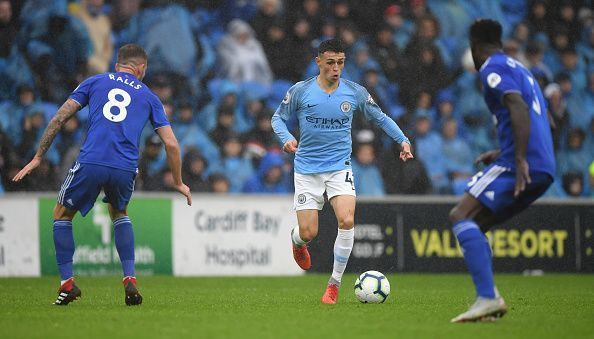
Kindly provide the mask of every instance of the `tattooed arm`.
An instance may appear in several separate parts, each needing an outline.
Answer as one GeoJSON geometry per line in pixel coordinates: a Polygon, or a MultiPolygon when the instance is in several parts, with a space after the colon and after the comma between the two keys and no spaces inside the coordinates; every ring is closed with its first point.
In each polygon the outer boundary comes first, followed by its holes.
{"type": "Polygon", "coordinates": [[[12,180],[15,181],[19,181],[22,179],[40,165],[41,160],[51,145],[55,137],[65,123],[67,121],[80,109],[80,105],[75,101],[69,98],[60,108],[51,120],[44,132],[39,144],[38,149],[34,157],[12,180]]]}

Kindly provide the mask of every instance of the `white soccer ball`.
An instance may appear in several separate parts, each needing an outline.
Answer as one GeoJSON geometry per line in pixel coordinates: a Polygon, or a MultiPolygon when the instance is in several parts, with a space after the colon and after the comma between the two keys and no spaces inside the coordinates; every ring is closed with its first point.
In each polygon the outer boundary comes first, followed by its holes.
{"type": "Polygon", "coordinates": [[[390,293],[390,284],[388,280],[381,272],[375,271],[366,271],[359,276],[356,281],[354,287],[355,295],[360,302],[365,303],[383,303],[387,298],[390,293]]]}

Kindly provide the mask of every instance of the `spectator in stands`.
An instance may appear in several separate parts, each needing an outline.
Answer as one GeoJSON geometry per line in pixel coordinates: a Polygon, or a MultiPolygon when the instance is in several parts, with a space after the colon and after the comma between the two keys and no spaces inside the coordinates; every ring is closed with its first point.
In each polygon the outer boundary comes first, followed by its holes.
{"type": "Polygon", "coordinates": [[[257,81],[264,84],[270,84],[272,80],[272,73],[267,59],[260,42],[256,39],[253,31],[247,23],[238,19],[234,19],[228,24],[227,29],[228,33],[223,36],[218,45],[218,51],[220,58],[220,75],[237,82],[248,81],[257,81]]]}
{"type": "Polygon", "coordinates": [[[554,148],[558,151],[562,143],[561,141],[562,135],[564,135],[567,129],[569,116],[565,99],[563,97],[560,86],[556,83],[551,83],[544,89],[544,95],[548,102],[548,111],[553,120],[555,127],[552,132],[554,148]]]}
{"type": "Polygon", "coordinates": [[[284,179],[285,173],[283,172],[284,162],[281,156],[277,153],[270,152],[261,160],[260,165],[257,171],[244,185],[243,192],[248,193],[258,193],[281,194],[289,193],[289,189],[286,187],[284,179]]]}
{"type": "Polygon", "coordinates": [[[426,114],[418,114],[415,118],[413,138],[412,139],[418,160],[422,162],[430,179],[432,188],[432,193],[437,194],[450,193],[450,188],[449,181],[446,168],[445,159],[442,148],[437,145],[443,145],[443,140],[440,134],[432,130],[432,119],[426,114]]]}
{"type": "Polygon", "coordinates": [[[144,46],[151,59],[148,76],[161,73],[168,74],[174,77],[178,77],[178,81],[187,81],[186,77],[194,75],[196,71],[196,67],[199,60],[198,49],[192,28],[194,22],[189,11],[183,6],[166,1],[153,1],[153,3],[146,3],[141,11],[130,19],[129,25],[120,33],[120,42],[133,42],[144,46]]]}
{"type": "Polygon", "coordinates": [[[165,189],[165,186],[163,180],[163,173],[162,171],[165,165],[165,161],[160,156],[162,148],[162,143],[158,135],[154,134],[146,139],[144,149],[138,163],[138,178],[136,184],[138,189],[146,191],[157,191],[165,189]]]}
{"type": "Polygon", "coordinates": [[[263,48],[269,61],[272,72],[276,79],[281,78],[287,79],[291,78],[293,73],[298,73],[298,70],[294,70],[295,66],[293,63],[293,54],[295,51],[291,49],[290,41],[288,39],[284,28],[280,21],[278,22],[274,22],[269,26],[267,28],[266,33],[263,39],[261,39],[263,48]]]}
{"type": "Polygon", "coordinates": [[[297,10],[297,16],[302,18],[308,22],[311,32],[311,37],[318,37],[322,32],[322,27],[324,23],[322,15],[322,10],[320,0],[303,0],[301,8],[297,10]]]}
{"type": "Polygon", "coordinates": [[[570,76],[574,92],[583,92],[586,88],[587,84],[586,73],[586,69],[584,64],[578,57],[576,50],[573,48],[568,48],[560,51],[560,57],[561,67],[560,71],[569,75],[570,76]]]}
{"type": "Polygon", "coordinates": [[[450,75],[437,49],[437,47],[429,42],[419,43],[414,47],[411,47],[407,58],[407,65],[403,73],[403,81],[401,83],[401,99],[404,104],[410,107],[413,103],[410,99],[415,97],[415,94],[425,90],[433,97],[441,89],[447,86],[451,80],[450,75]]]}
{"type": "MultiPolygon", "coordinates": [[[[17,146],[17,153],[23,165],[26,164],[26,159],[31,159],[36,153],[38,144],[47,125],[45,117],[42,111],[30,110],[26,114],[22,121],[22,137],[19,144],[17,146]]],[[[56,145],[52,145],[48,151],[45,158],[49,160],[53,166],[58,166],[61,160],[56,145]]]]}
{"type": "Polygon", "coordinates": [[[104,12],[104,0],[82,0],[79,6],[75,7],[73,15],[79,18],[85,25],[89,34],[92,45],[93,51],[88,60],[88,73],[95,74],[104,73],[108,71],[112,60],[114,51],[111,36],[111,24],[109,18],[104,12]]]}
{"type": "Polygon", "coordinates": [[[300,80],[306,67],[313,59],[314,54],[312,50],[311,41],[312,39],[310,22],[304,17],[297,17],[290,29],[288,36],[290,41],[290,50],[292,55],[290,58],[293,70],[288,74],[288,79],[293,81],[300,80]]]}
{"type": "Polygon", "coordinates": [[[233,130],[233,127],[235,123],[235,115],[232,108],[226,105],[221,105],[218,110],[217,125],[213,131],[209,135],[211,140],[217,145],[223,145],[224,140],[225,140],[235,133],[233,130]]]}
{"type": "Polygon", "coordinates": [[[583,178],[584,178],[583,174],[579,172],[567,172],[562,177],[562,182],[563,188],[566,194],[570,197],[578,198],[582,196],[584,192],[584,182],[583,178]]]}
{"type": "MultiPolygon", "coordinates": [[[[553,74],[550,68],[543,62],[544,54],[544,48],[543,44],[535,41],[532,41],[527,44],[525,52],[526,62],[525,66],[532,72],[535,77],[542,72],[546,78],[547,82],[553,81],[553,74]]],[[[547,84],[539,82],[541,88],[545,88],[547,84]]]]}
{"type": "Polygon", "coordinates": [[[27,56],[38,79],[36,83],[43,99],[55,102],[62,102],[77,85],[87,70],[88,59],[92,51],[92,45],[86,28],[78,19],[65,13],[51,13],[47,16],[34,21],[28,26],[23,29],[26,33],[26,46],[27,56]]]}
{"type": "Polygon", "coordinates": [[[221,162],[222,162],[222,172],[228,179],[230,186],[229,191],[234,193],[241,192],[244,184],[253,174],[253,168],[250,159],[244,156],[243,151],[243,146],[238,135],[230,135],[222,144],[223,154],[221,162]]]}
{"type": "Polygon", "coordinates": [[[216,193],[229,193],[230,191],[230,184],[228,179],[224,174],[220,173],[212,173],[208,178],[209,188],[209,192],[216,193]]]}
{"type": "Polygon", "coordinates": [[[12,18],[12,8],[11,1],[7,0],[0,0],[0,58],[7,58],[9,55],[15,38],[17,33],[17,28],[12,18]]]}
{"type": "Polygon", "coordinates": [[[390,4],[384,11],[384,23],[391,29],[394,41],[400,50],[402,50],[406,47],[409,42],[414,31],[414,23],[409,21],[405,21],[402,14],[402,7],[396,4],[390,4]]]}
{"type": "Polygon", "coordinates": [[[112,6],[109,16],[112,27],[113,32],[119,35],[119,32],[123,29],[128,26],[130,19],[134,16],[139,12],[142,0],[116,0],[111,2],[112,6]]]}
{"type": "Polygon", "coordinates": [[[567,138],[567,149],[557,154],[557,163],[558,171],[562,176],[570,172],[576,172],[585,175],[589,165],[592,160],[592,156],[589,151],[585,146],[585,133],[583,129],[579,128],[574,128],[569,131],[567,138]]]}
{"type": "Polygon", "coordinates": [[[355,188],[358,195],[363,196],[385,196],[385,190],[382,176],[376,164],[376,157],[374,147],[372,143],[361,143],[356,146],[352,166],[355,188]]]}
{"type": "Polygon", "coordinates": [[[263,156],[266,152],[273,151],[280,151],[281,146],[272,128],[271,122],[272,112],[264,110],[257,114],[256,123],[253,129],[252,129],[242,136],[243,141],[248,149],[258,148],[255,153],[263,156]]]}
{"type": "Polygon", "coordinates": [[[195,149],[189,149],[184,156],[182,162],[182,177],[192,192],[206,192],[209,190],[209,186],[205,176],[205,172],[208,165],[206,159],[202,156],[200,152],[195,149]]]}
{"type": "Polygon", "coordinates": [[[549,33],[550,21],[549,16],[548,9],[546,5],[546,0],[534,0],[531,4],[528,19],[531,31],[533,35],[541,35],[545,36],[549,33]]]}
{"type": "Polygon", "coordinates": [[[386,24],[380,26],[376,33],[375,33],[373,42],[370,46],[370,51],[372,55],[379,63],[383,72],[389,81],[398,82],[400,77],[404,62],[403,58],[397,45],[394,40],[393,34],[391,28],[386,24]]]}
{"type": "Polygon", "coordinates": [[[16,160],[16,155],[11,141],[8,135],[0,128],[0,186],[2,186],[2,191],[4,191],[6,186],[10,186],[10,179],[13,176],[9,176],[9,171],[12,167],[16,167],[14,163],[16,160]]]}
{"type": "Polygon", "coordinates": [[[448,175],[451,185],[453,194],[458,195],[464,194],[466,184],[473,174],[474,170],[472,164],[474,159],[469,145],[463,139],[458,136],[458,124],[455,119],[450,119],[445,121],[442,127],[442,138],[443,140],[442,149],[448,175]]]}
{"type": "Polygon", "coordinates": [[[204,130],[201,129],[194,118],[193,107],[188,103],[184,103],[179,108],[177,116],[171,124],[173,130],[179,142],[181,149],[192,148],[200,150],[201,154],[206,158],[208,163],[214,164],[219,161],[220,153],[218,147],[209,137],[204,130]]]}
{"type": "Polygon", "coordinates": [[[261,41],[265,40],[267,35],[268,29],[272,25],[283,21],[283,17],[281,12],[282,6],[281,0],[260,0],[258,6],[258,11],[252,20],[251,25],[255,33],[256,38],[261,41]]]}

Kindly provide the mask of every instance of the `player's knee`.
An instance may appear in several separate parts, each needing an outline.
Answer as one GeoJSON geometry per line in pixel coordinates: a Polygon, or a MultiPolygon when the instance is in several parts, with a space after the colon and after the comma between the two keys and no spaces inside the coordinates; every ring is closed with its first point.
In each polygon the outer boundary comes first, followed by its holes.
{"type": "Polygon", "coordinates": [[[308,242],[312,240],[316,237],[318,232],[316,228],[310,227],[312,228],[306,228],[300,231],[300,237],[301,237],[303,241],[308,242]]]}
{"type": "Polygon", "coordinates": [[[353,228],[354,224],[354,216],[350,215],[347,216],[339,218],[338,223],[339,228],[342,229],[349,229],[353,228]]]}
{"type": "Polygon", "coordinates": [[[466,218],[463,211],[457,206],[451,209],[448,217],[450,222],[452,225],[466,218]]]}

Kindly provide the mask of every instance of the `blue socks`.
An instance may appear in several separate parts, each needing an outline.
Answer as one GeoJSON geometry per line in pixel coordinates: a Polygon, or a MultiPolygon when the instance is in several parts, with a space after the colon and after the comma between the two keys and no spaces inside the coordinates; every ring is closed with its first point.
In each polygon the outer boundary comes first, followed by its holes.
{"type": "Polygon", "coordinates": [[[131,221],[127,215],[114,220],[113,222],[114,226],[114,235],[116,248],[119,255],[122,266],[124,277],[131,276],[135,276],[135,270],[134,266],[135,262],[134,243],[134,235],[131,221]]]}
{"type": "Polygon", "coordinates": [[[476,290],[477,296],[488,298],[495,298],[495,292],[492,265],[492,256],[490,247],[486,237],[475,222],[468,219],[460,221],[453,225],[453,231],[460,245],[468,268],[473,280],[476,290]]]}
{"type": "Polygon", "coordinates": [[[74,276],[72,266],[75,247],[72,226],[72,222],[68,220],[54,220],[53,227],[53,235],[55,248],[56,258],[61,279],[62,280],[66,280],[74,276]]]}

